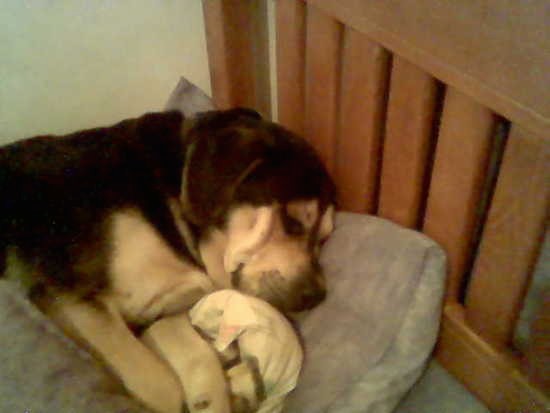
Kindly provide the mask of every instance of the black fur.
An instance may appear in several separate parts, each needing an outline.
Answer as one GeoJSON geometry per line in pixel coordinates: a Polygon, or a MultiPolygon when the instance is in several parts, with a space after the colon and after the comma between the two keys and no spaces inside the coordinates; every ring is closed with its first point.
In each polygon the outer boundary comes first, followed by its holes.
{"type": "Polygon", "coordinates": [[[108,243],[106,220],[114,210],[131,206],[139,208],[169,242],[174,249],[187,258],[192,259],[174,225],[165,201],[168,195],[177,196],[180,188],[183,150],[180,132],[182,116],[176,112],[145,115],[137,119],[127,120],[111,127],[92,129],[60,137],[46,136],[32,138],[0,148],[0,230],[2,251],[8,245],[15,245],[25,261],[29,262],[43,282],[48,282],[59,288],[78,289],[83,294],[91,294],[105,287],[108,243]]]}
{"type": "Polygon", "coordinates": [[[183,259],[194,261],[176,227],[166,203],[167,197],[180,197],[182,174],[188,148],[194,148],[189,167],[188,184],[189,203],[186,217],[193,225],[193,230],[197,237],[213,225],[222,226],[228,210],[238,203],[266,204],[277,201],[283,204],[291,200],[319,198],[323,208],[334,202],[335,192],[333,183],[314,151],[307,143],[281,127],[265,121],[253,110],[235,109],[221,112],[208,112],[199,117],[185,137],[181,136],[183,116],[176,112],[155,113],[124,121],[114,126],[83,131],[60,137],[46,136],[32,138],[0,148],[0,262],[7,246],[16,246],[18,253],[34,268],[40,288],[52,286],[76,292],[83,296],[92,295],[106,287],[108,281],[106,275],[110,248],[107,230],[108,218],[116,210],[127,207],[138,208],[183,259]],[[253,164],[249,174],[242,175],[253,164]],[[237,185],[240,176],[244,179],[237,185]]]}
{"type": "Polygon", "coordinates": [[[275,201],[284,204],[292,200],[320,198],[322,209],[335,201],[335,188],[326,170],[314,150],[307,142],[274,123],[267,122],[247,111],[237,109],[233,111],[206,113],[189,133],[188,143],[196,143],[195,155],[191,160],[189,180],[189,192],[191,207],[198,225],[221,225],[230,206],[242,203],[249,203],[255,205],[270,204],[275,201]],[[232,187],[236,180],[250,165],[258,161],[257,166],[236,188],[232,187]]]}

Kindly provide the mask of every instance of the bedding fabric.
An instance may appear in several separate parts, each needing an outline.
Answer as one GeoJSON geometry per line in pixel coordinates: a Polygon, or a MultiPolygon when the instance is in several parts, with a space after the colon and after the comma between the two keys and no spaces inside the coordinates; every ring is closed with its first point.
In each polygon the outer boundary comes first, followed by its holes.
{"type": "Polygon", "coordinates": [[[60,330],[26,299],[22,289],[12,281],[0,280],[0,340],[2,348],[0,352],[0,412],[37,413],[101,413],[111,412],[144,413],[150,412],[136,401],[128,396],[120,384],[110,375],[86,352],[78,347],[62,334],[60,330]]]}
{"type": "Polygon", "coordinates": [[[336,412],[341,413],[390,413],[422,373],[437,337],[445,277],[445,256],[440,247],[423,235],[379,218],[363,215],[341,213],[337,214],[335,231],[324,248],[321,261],[327,275],[329,295],[326,301],[299,323],[305,345],[305,363],[296,391],[290,395],[285,412],[294,413],[336,412]]]}

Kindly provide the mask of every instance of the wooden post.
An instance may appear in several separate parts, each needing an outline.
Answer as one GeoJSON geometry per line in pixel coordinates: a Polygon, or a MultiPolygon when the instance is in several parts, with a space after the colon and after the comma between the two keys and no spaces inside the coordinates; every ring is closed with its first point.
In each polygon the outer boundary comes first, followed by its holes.
{"type": "Polygon", "coordinates": [[[270,107],[269,76],[269,63],[267,27],[267,15],[265,5],[255,1],[231,0],[203,0],[203,9],[213,97],[216,106],[222,109],[238,106],[246,106],[258,110],[269,117],[271,113],[270,107]]]}

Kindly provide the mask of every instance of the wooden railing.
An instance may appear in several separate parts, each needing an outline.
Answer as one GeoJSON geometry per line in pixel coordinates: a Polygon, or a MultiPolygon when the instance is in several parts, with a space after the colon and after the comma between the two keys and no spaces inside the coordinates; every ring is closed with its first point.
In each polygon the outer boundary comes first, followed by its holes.
{"type": "MultiPolygon", "coordinates": [[[[359,0],[276,0],[276,28],[278,121],[313,142],[338,184],[341,209],[376,214],[424,232],[441,244],[447,253],[449,263],[446,302],[436,354],[442,364],[495,412],[541,412],[550,410],[548,382],[543,372],[550,361],[550,317],[544,312],[537,317],[533,342],[525,357],[513,348],[511,338],[546,228],[550,195],[550,35],[544,12],[545,1],[521,2],[439,2],[431,0],[391,2],[366,2],[359,0]]],[[[219,106],[249,105],[260,108],[270,90],[258,86],[258,71],[268,69],[257,62],[257,55],[266,56],[267,41],[260,45],[251,28],[258,27],[258,14],[250,2],[235,0],[203,0],[214,96],[219,106]]]]}

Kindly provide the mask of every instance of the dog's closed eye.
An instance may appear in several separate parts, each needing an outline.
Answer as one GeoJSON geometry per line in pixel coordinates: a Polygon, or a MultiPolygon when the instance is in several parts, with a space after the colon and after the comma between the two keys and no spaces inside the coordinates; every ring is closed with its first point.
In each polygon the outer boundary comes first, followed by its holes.
{"type": "Polygon", "coordinates": [[[303,224],[298,220],[292,217],[287,215],[285,218],[284,223],[284,227],[286,232],[290,235],[298,236],[306,234],[305,233],[305,228],[303,224]]]}

